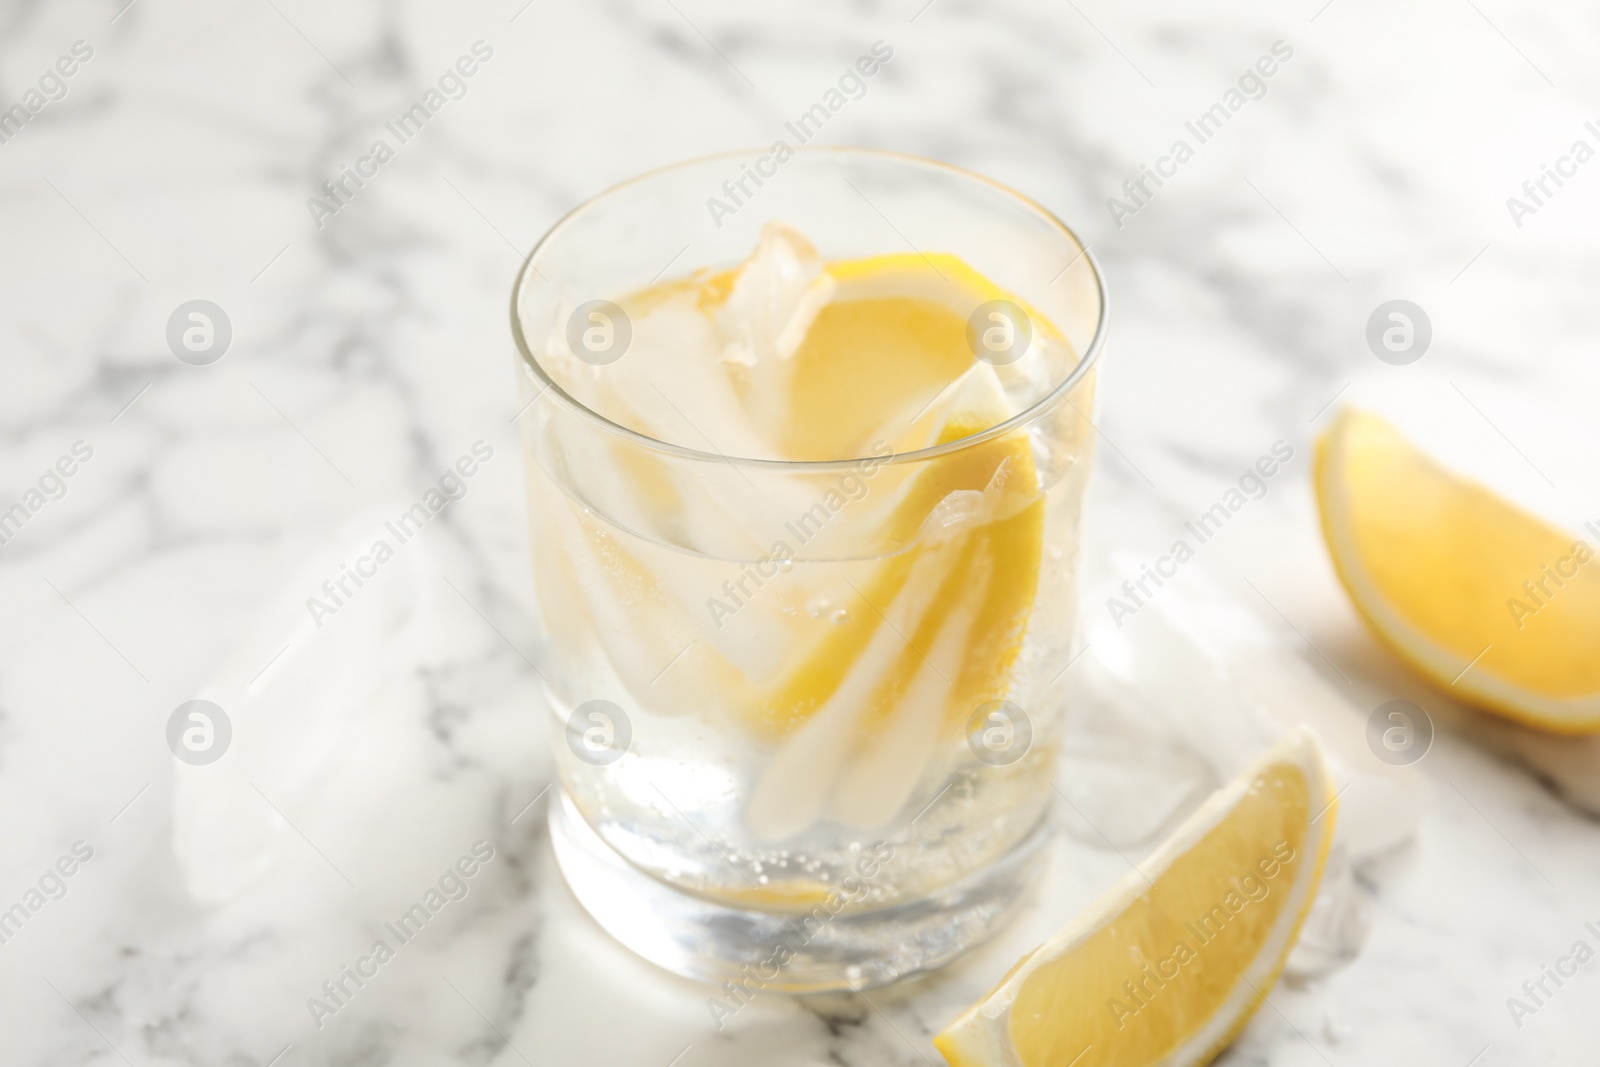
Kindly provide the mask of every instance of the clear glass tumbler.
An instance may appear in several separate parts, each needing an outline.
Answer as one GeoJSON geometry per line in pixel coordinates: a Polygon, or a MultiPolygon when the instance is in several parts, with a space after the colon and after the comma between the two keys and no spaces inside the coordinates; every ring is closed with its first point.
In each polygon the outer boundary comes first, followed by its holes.
{"type": "Polygon", "coordinates": [[[993,934],[1021,902],[1044,862],[1063,705],[1057,680],[1072,643],[1081,506],[1093,454],[1093,370],[1107,321],[1104,286],[1093,257],[1069,229],[1035,203],[985,178],[934,162],[869,150],[807,150],[722,155],[672,166],[619,185],[576,208],[540,239],[518,277],[512,305],[545,681],[561,787],[550,816],[556,858],[579,901],[618,940],[668,970],[723,985],[713,1014],[731,1013],[761,990],[802,992],[871,987],[942,965],[993,934]],[[649,355],[631,335],[644,300],[740,263],[773,221],[803,233],[829,263],[915,255],[942,278],[969,267],[1027,321],[1002,321],[988,304],[973,307],[967,336],[975,357],[1003,368],[991,340],[1054,345],[1059,358],[1018,387],[1029,402],[999,424],[928,447],[897,451],[880,439],[860,453],[799,460],[733,454],[686,379],[628,367],[674,427],[654,436],[576,398],[572,367],[591,385],[649,355]]]}

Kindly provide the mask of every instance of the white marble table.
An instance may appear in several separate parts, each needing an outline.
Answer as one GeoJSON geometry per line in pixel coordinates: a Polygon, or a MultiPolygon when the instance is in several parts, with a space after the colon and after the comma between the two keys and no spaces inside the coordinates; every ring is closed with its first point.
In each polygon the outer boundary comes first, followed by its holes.
{"type": "MultiPolygon", "coordinates": [[[[1281,985],[1224,1062],[1285,1065],[1586,1063],[1600,1044],[1600,966],[1590,964],[1518,1028],[1505,1003],[1600,922],[1600,828],[1569,799],[1585,788],[1585,746],[1553,747],[1455,708],[1376,647],[1340,595],[1315,532],[1306,479],[1310,440],[1344,385],[1383,372],[1362,338],[1375,305],[1402,296],[1427,308],[1435,333],[1426,363],[1478,400],[1509,440],[1520,439],[1502,397],[1593,412],[1598,165],[1585,165],[1520,219],[1505,203],[1583,137],[1600,95],[1599,14],[1581,3],[1520,7],[1498,0],[1129,5],[965,0],[758,5],[692,0],[475,0],[457,5],[73,1],[0,6],[0,107],[40,105],[0,149],[0,510],[24,500],[27,518],[0,551],[0,907],[51,894],[0,950],[0,1060],[9,1065],[838,1064],[936,1063],[929,1037],[1047,930],[1122,870],[1120,856],[1064,840],[1046,907],[948,973],[906,988],[816,1003],[763,997],[719,1033],[696,986],[656,971],[606,939],[578,908],[553,868],[542,820],[551,763],[534,703],[533,616],[505,307],[518,260],[553,219],[598,189],[662,162],[770,140],[876,40],[894,57],[821,139],[905,150],[976,168],[1026,191],[1080,228],[1107,269],[1115,297],[1091,527],[1099,542],[1151,551],[1278,438],[1300,456],[1268,497],[1217,539],[1206,568],[1248,598],[1247,577],[1293,627],[1305,658],[1366,708],[1403,696],[1432,710],[1440,737],[1421,765],[1435,801],[1415,841],[1360,873],[1372,925],[1360,956],[1322,980],[1281,985]],[[277,862],[230,904],[196,900],[179,859],[176,794],[193,786],[164,743],[167,718],[231,657],[265,670],[281,649],[254,636],[264,605],[290,594],[313,549],[352,517],[397,513],[478,440],[494,450],[462,498],[422,532],[406,574],[425,591],[428,625],[376,656],[349,655],[343,682],[385,711],[342,737],[337,770],[312,790],[285,765],[256,767],[257,816],[278,833],[277,862]],[[331,1017],[314,1020],[306,1003],[478,840],[494,853],[450,904],[331,1017]],[[199,297],[226,310],[233,340],[219,363],[189,366],[169,352],[164,329],[175,307],[199,297]],[[1203,145],[1185,130],[1280,41],[1291,54],[1203,145]],[[405,144],[384,132],[465,56],[474,73],[405,144]],[[1142,204],[1122,190],[1183,137],[1196,149],[1142,204]],[[347,165],[371,175],[334,213],[306,206],[347,165]],[[80,440],[93,455],[36,498],[26,494],[80,440]],[[362,163],[383,136],[394,158],[362,163]]],[[[306,707],[340,699],[309,681],[306,707]]],[[[1600,519],[1600,499],[1568,502],[1600,519]]]]}

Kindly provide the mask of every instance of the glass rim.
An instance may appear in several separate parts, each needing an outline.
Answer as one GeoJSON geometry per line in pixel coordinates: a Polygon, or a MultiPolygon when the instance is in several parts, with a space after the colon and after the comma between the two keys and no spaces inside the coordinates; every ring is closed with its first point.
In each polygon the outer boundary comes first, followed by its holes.
{"type": "Polygon", "coordinates": [[[667,173],[720,160],[743,159],[767,151],[759,147],[703,155],[657,167],[610,186],[580,202],[557,219],[534,244],[517,273],[512,289],[510,312],[512,333],[520,358],[544,384],[528,407],[546,393],[552,393],[572,411],[614,436],[652,450],[695,461],[818,472],[852,469],[867,461],[880,465],[917,462],[959,452],[1005,435],[1025,425],[1067,397],[1097,363],[1108,328],[1109,300],[1102,270],[1090,247],[1073,229],[1037,201],[1000,182],[962,167],[908,153],[851,146],[800,146],[794,154],[858,156],[940,170],[980,183],[1016,202],[1043,219],[1081,249],[1062,274],[1080,259],[1088,262],[1099,304],[1092,338],[1073,369],[1049,392],[1006,420],[984,430],[946,443],[909,451],[844,459],[798,460],[731,456],[717,452],[708,452],[652,437],[616,422],[579,401],[551,377],[533,353],[523,331],[518,305],[528,275],[544,246],[578,216],[625,189],[667,173]]]}

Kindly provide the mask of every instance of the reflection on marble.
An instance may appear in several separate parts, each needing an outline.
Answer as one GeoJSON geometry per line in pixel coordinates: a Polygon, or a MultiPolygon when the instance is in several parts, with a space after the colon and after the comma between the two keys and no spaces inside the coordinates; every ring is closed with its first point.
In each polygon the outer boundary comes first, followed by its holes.
{"type": "MultiPolygon", "coordinates": [[[[670,160],[772,140],[875,40],[895,55],[820,139],[905,150],[977,168],[1028,193],[1080,228],[1107,269],[1114,297],[1090,535],[1147,559],[1277,439],[1299,456],[1197,563],[1361,713],[1393,697],[1417,701],[1439,726],[1433,751],[1411,771],[1434,796],[1414,840],[1350,860],[1328,944],[1351,944],[1281,984],[1223,1062],[1293,1064],[1582,1062],[1597,1040],[1590,972],[1516,1024],[1505,1002],[1600,919],[1595,746],[1544,739],[1458,708],[1376,647],[1341,597],[1318,541],[1306,481],[1309,440],[1349,382],[1384,390],[1423,368],[1479,402],[1489,445],[1515,441],[1543,469],[1561,443],[1526,443],[1550,412],[1593,410],[1597,193],[1584,170],[1530,216],[1514,220],[1505,202],[1585,134],[1598,15],[1585,5],[1295,3],[1129,6],[948,0],[751,6],[723,2],[475,0],[460,5],[19,1],[0,7],[0,107],[43,105],[0,144],[0,510],[23,500],[28,518],[0,548],[0,908],[19,900],[79,840],[94,854],[0,949],[0,1043],[15,1064],[902,1064],[936,1061],[928,1037],[1127,864],[1068,820],[1039,906],[1001,938],[943,974],[864,998],[759,999],[718,1032],[699,987],[653,970],[598,933],[554,872],[542,823],[551,763],[537,707],[537,658],[504,307],[519,257],[557,216],[603,186],[670,160]],[[378,596],[353,599],[296,661],[270,624],[345,529],[398,515],[480,438],[497,454],[383,578],[413,584],[427,606],[376,647],[358,629],[395,606],[378,596]],[[223,685],[270,693],[233,715],[237,751],[266,736],[282,751],[201,783],[165,746],[176,705],[223,685]],[[1294,56],[1119,228],[1107,205],[1280,40],[1294,56]],[[1433,319],[1432,350],[1412,368],[1377,365],[1362,339],[1368,313],[1393,297],[1417,301],[1433,319]],[[215,301],[233,327],[223,359],[195,366],[168,351],[168,316],[189,299],[215,301]],[[387,929],[481,841],[494,853],[420,932],[402,942],[387,929]],[[387,131],[481,40],[492,53],[404,143],[387,131]],[[196,872],[196,843],[270,842],[275,864],[196,872]],[[25,495],[80,440],[93,455],[37,507],[25,495]],[[377,168],[331,217],[306,206],[350,168],[377,168]],[[39,79],[80,41],[94,54],[56,87],[39,79]],[[202,816],[228,804],[250,812],[233,842],[202,816]],[[344,981],[338,1012],[314,1019],[306,1001],[344,981]],[[386,138],[394,157],[363,165],[386,138]]],[[[1146,760],[1096,762],[1107,791],[1150,772],[1146,760]]],[[[1569,510],[1600,519],[1600,497],[1556,479],[1569,510]]],[[[1173,781],[1209,774],[1186,748],[1166,748],[1173,781]]]]}

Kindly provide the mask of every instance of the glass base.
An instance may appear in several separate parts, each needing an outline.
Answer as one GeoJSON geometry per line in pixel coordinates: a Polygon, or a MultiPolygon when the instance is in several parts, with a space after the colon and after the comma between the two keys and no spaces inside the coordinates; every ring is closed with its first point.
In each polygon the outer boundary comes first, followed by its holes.
{"type": "Polygon", "coordinates": [[[748,991],[743,1000],[757,992],[816,993],[874,988],[943,966],[992,937],[1013,916],[1045,869],[1051,829],[1047,818],[997,863],[929,897],[871,910],[857,910],[846,903],[834,914],[823,903],[806,915],[740,909],[679,890],[639,870],[605,843],[563,792],[550,807],[549,821],[555,856],[576,898],[606,931],[635,953],[675,974],[719,985],[729,980],[748,991]]]}

